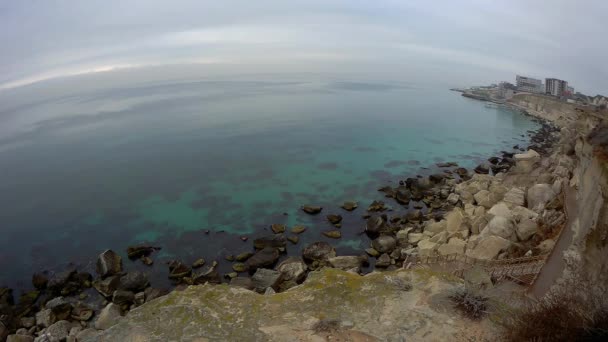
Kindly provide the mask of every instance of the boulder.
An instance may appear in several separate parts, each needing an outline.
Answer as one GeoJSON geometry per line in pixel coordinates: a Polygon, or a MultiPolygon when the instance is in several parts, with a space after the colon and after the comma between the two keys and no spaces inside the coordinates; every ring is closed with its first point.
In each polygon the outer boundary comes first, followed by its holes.
{"type": "Polygon", "coordinates": [[[36,324],[37,326],[45,328],[49,327],[49,326],[55,322],[53,319],[53,315],[50,309],[43,309],[45,310],[41,310],[35,314],[36,324]]]}
{"type": "Polygon", "coordinates": [[[122,258],[112,250],[106,250],[98,256],[96,267],[96,271],[101,277],[105,277],[118,274],[122,271],[122,258]]]}
{"type": "Polygon", "coordinates": [[[456,205],[459,201],[460,200],[460,196],[458,194],[454,193],[450,193],[447,198],[447,202],[452,205],[456,205]]]}
{"type": "Polygon", "coordinates": [[[421,233],[409,233],[408,236],[408,242],[414,244],[418,243],[421,240],[425,237],[425,235],[421,233]]]}
{"type": "Polygon", "coordinates": [[[169,293],[170,292],[166,289],[161,289],[149,287],[144,291],[145,297],[145,302],[149,302],[155,299],[163,296],[169,293]]]}
{"type": "Polygon", "coordinates": [[[303,260],[297,257],[290,257],[278,264],[275,270],[281,273],[281,278],[283,282],[292,281],[298,283],[304,280],[307,271],[307,267],[303,260]]]}
{"type": "Polygon", "coordinates": [[[217,267],[217,263],[214,262],[213,264],[204,267],[198,271],[192,274],[192,279],[194,284],[203,284],[207,283],[216,284],[221,284],[221,278],[218,272],[217,267]]]}
{"type": "Polygon", "coordinates": [[[444,231],[434,235],[428,240],[430,241],[438,244],[438,245],[446,243],[448,239],[448,232],[444,231]]]}
{"type": "Polygon", "coordinates": [[[513,214],[505,202],[500,202],[492,206],[488,211],[488,213],[494,216],[500,216],[509,219],[513,219],[513,214]]]}
{"type": "Polygon", "coordinates": [[[484,260],[491,260],[496,258],[500,252],[504,251],[510,246],[511,242],[499,236],[489,235],[491,236],[480,237],[476,245],[472,250],[467,248],[466,255],[473,258],[484,260]]]}
{"type": "Polygon", "coordinates": [[[281,272],[263,268],[258,268],[252,277],[252,283],[254,288],[257,292],[262,293],[268,288],[272,288],[277,291],[278,285],[281,280],[281,272]]]}
{"type": "Polygon", "coordinates": [[[129,259],[138,259],[143,257],[147,257],[155,251],[162,249],[159,247],[157,247],[149,245],[137,245],[135,246],[129,246],[127,249],[127,254],[129,259]]]}
{"type": "Polygon", "coordinates": [[[463,229],[463,225],[465,225],[465,215],[464,211],[460,208],[455,208],[446,215],[446,228],[448,232],[455,232],[463,229]]]}
{"type": "Polygon", "coordinates": [[[135,294],[131,291],[120,290],[116,290],[113,295],[112,300],[113,303],[122,307],[128,308],[135,300],[135,294]]]}
{"type": "Polygon", "coordinates": [[[528,189],[527,195],[527,207],[532,210],[536,212],[541,212],[549,202],[553,200],[557,196],[553,190],[551,185],[547,184],[537,184],[528,189]]]}
{"type": "Polygon", "coordinates": [[[50,326],[46,329],[44,334],[49,342],[57,342],[64,341],[69,334],[70,330],[74,325],[68,321],[64,320],[60,320],[50,326]]]}
{"type": "Polygon", "coordinates": [[[45,307],[51,310],[52,316],[52,321],[54,322],[68,319],[70,316],[72,308],[72,304],[63,297],[56,297],[46,303],[45,307]]]}
{"type": "Polygon", "coordinates": [[[507,239],[512,239],[514,232],[514,226],[512,220],[501,216],[495,216],[490,220],[486,226],[479,235],[485,236],[492,235],[501,237],[507,239]]]}
{"type": "MultiPolygon", "coordinates": [[[[14,335],[9,335],[6,340],[6,342],[34,342],[34,338],[32,336],[28,335],[16,334],[12,334],[14,335]]],[[[0,333],[0,341],[3,337],[1,331],[0,333]]]]}
{"type": "Polygon", "coordinates": [[[526,198],[525,197],[526,193],[523,188],[512,188],[503,196],[503,201],[512,205],[517,206],[522,206],[526,203],[526,198]]]}
{"type": "Polygon", "coordinates": [[[433,235],[447,230],[447,222],[446,220],[442,220],[440,221],[429,221],[425,227],[424,230],[425,232],[429,232],[433,233],[433,235]]]}
{"type": "Polygon", "coordinates": [[[285,248],[287,244],[286,238],[281,234],[274,234],[268,236],[262,237],[254,240],[254,248],[260,250],[268,247],[279,248],[285,248]]]}
{"type": "Polygon", "coordinates": [[[117,324],[122,318],[121,314],[121,310],[119,306],[113,303],[109,303],[105,308],[101,310],[97,319],[94,324],[94,327],[99,330],[104,330],[109,328],[117,324]]]}
{"type": "Polygon", "coordinates": [[[481,174],[488,174],[489,172],[490,166],[486,163],[481,163],[483,164],[479,164],[474,170],[476,173],[481,174]]]}
{"type": "Polygon", "coordinates": [[[478,234],[485,228],[488,223],[488,220],[484,213],[483,215],[479,215],[473,218],[471,225],[471,233],[474,234],[478,234]]]}
{"type": "Polygon", "coordinates": [[[299,241],[299,237],[296,235],[290,235],[292,236],[287,236],[289,237],[285,238],[293,244],[297,244],[299,241]]]}
{"type": "Polygon", "coordinates": [[[395,237],[387,235],[382,235],[372,241],[371,246],[373,248],[379,252],[382,253],[389,253],[395,249],[397,242],[395,238],[395,237]]]}
{"type": "Polygon", "coordinates": [[[93,282],[93,286],[102,296],[106,297],[110,297],[116,289],[118,289],[120,285],[120,276],[112,276],[101,280],[97,280],[93,282]]]}
{"type": "Polygon", "coordinates": [[[349,201],[345,202],[344,202],[342,206],[341,206],[344,210],[351,211],[355,210],[358,206],[357,202],[349,201]]]}
{"type": "Polygon", "coordinates": [[[306,227],[301,225],[295,225],[291,230],[292,233],[296,234],[300,234],[306,231],[306,227]]]}
{"type": "Polygon", "coordinates": [[[328,259],[336,256],[335,248],[329,244],[325,242],[315,242],[310,244],[303,249],[302,254],[304,260],[309,261],[317,261],[328,260],[328,259]]]}
{"type": "Polygon", "coordinates": [[[532,171],[535,163],[540,160],[540,155],[536,151],[532,150],[528,150],[526,153],[516,154],[512,157],[515,161],[517,170],[522,173],[526,173],[532,171]]]}
{"type": "Polygon", "coordinates": [[[328,238],[337,239],[341,238],[341,231],[339,230],[331,230],[327,231],[323,231],[322,234],[328,238]]]}
{"type": "Polygon", "coordinates": [[[178,261],[173,261],[169,263],[169,273],[168,278],[174,280],[174,281],[179,280],[185,277],[189,277],[192,273],[192,269],[188,266],[178,261]]]}
{"type": "Polygon", "coordinates": [[[379,212],[387,210],[387,208],[384,202],[382,201],[380,201],[374,200],[369,206],[367,210],[371,212],[379,212]]]}
{"type": "Polygon", "coordinates": [[[286,229],[286,226],[283,224],[272,224],[271,226],[271,230],[276,234],[284,233],[286,229]]]}
{"type": "Polygon", "coordinates": [[[250,277],[235,277],[230,280],[230,285],[232,286],[241,287],[249,290],[253,290],[254,286],[252,281],[250,277]]]}
{"type": "Polygon", "coordinates": [[[76,337],[76,341],[80,342],[81,341],[87,341],[91,340],[96,336],[98,335],[98,331],[92,328],[87,328],[77,333],[76,337]]]}
{"type": "Polygon", "coordinates": [[[385,268],[391,265],[391,259],[389,255],[385,253],[381,255],[380,256],[376,261],[375,266],[379,268],[385,268]]]}
{"type": "Polygon", "coordinates": [[[467,242],[463,240],[455,237],[450,239],[448,243],[446,244],[441,245],[437,250],[440,255],[449,255],[456,254],[463,255],[465,251],[466,243],[467,242]]]}
{"type": "Polygon", "coordinates": [[[39,290],[42,290],[46,288],[48,282],[48,278],[46,274],[42,273],[34,273],[32,277],[32,283],[35,288],[39,290]]]}
{"type": "Polygon", "coordinates": [[[421,222],[424,217],[422,211],[418,210],[410,210],[405,216],[405,217],[408,222],[421,222]]]}
{"type": "Polygon", "coordinates": [[[248,271],[248,268],[246,264],[239,262],[235,262],[237,263],[232,264],[232,268],[235,272],[242,273],[248,271]]]}
{"type": "Polygon", "coordinates": [[[119,288],[123,290],[127,290],[136,292],[144,290],[148,285],[149,287],[149,282],[146,274],[142,272],[138,271],[131,271],[126,274],[120,278],[120,284],[119,288]]]}
{"type": "Polygon", "coordinates": [[[438,246],[438,244],[427,239],[428,240],[422,240],[418,242],[418,254],[422,257],[427,257],[435,255],[435,251],[437,250],[438,246]]]}
{"type": "Polygon", "coordinates": [[[479,192],[475,193],[474,198],[477,205],[485,207],[486,209],[490,209],[497,201],[497,200],[496,196],[489,191],[487,190],[480,190],[479,192]]]}
{"type": "Polygon", "coordinates": [[[338,256],[329,259],[329,262],[332,267],[347,271],[353,269],[360,270],[363,263],[363,260],[361,256],[338,256]]]}
{"type": "Polygon", "coordinates": [[[73,320],[80,321],[87,321],[91,319],[94,313],[92,308],[83,303],[77,303],[73,308],[70,316],[73,320]]]}
{"type": "Polygon", "coordinates": [[[308,214],[313,215],[315,215],[321,212],[322,211],[322,207],[318,206],[315,206],[305,205],[301,207],[302,210],[308,214]]]}
{"type": "Polygon", "coordinates": [[[206,262],[205,259],[201,258],[200,258],[196,260],[192,263],[192,268],[199,268],[203,266],[204,266],[205,262],[206,262]]]}
{"type": "Polygon", "coordinates": [[[72,281],[74,277],[77,273],[75,269],[70,269],[65,271],[56,273],[51,276],[47,284],[47,288],[54,293],[60,293],[63,291],[64,287],[68,285],[68,283],[72,281]]]}
{"type": "Polygon", "coordinates": [[[539,215],[539,214],[531,210],[521,206],[517,206],[512,209],[513,216],[516,221],[520,221],[525,219],[536,220],[539,215]]]}
{"type": "Polygon", "coordinates": [[[330,214],[326,216],[327,220],[333,225],[338,225],[342,221],[342,217],[343,216],[334,214],[330,214]]]}
{"type": "Polygon", "coordinates": [[[395,200],[399,203],[405,205],[407,205],[410,201],[410,195],[409,191],[399,189],[395,194],[395,200]]]}
{"type": "Polygon", "coordinates": [[[526,219],[521,220],[516,226],[516,232],[517,238],[521,241],[526,241],[529,239],[536,233],[537,229],[537,223],[534,221],[526,218],[526,219]]]}
{"type": "Polygon", "coordinates": [[[267,247],[257,252],[245,262],[248,268],[252,271],[262,267],[269,266],[275,263],[279,258],[279,251],[275,248],[267,247]]]}
{"type": "Polygon", "coordinates": [[[375,236],[379,234],[385,227],[386,224],[384,220],[381,216],[372,216],[367,219],[365,228],[365,232],[370,236],[375,236]]]}

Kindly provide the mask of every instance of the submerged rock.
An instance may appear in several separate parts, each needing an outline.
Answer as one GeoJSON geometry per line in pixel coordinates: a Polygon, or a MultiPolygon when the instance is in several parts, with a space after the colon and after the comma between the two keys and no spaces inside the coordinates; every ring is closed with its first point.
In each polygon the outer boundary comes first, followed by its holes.
{"type": "Polygon", "coordinates": [[[286,228],[287,227],[283,224],[273,224],[271,225],[271,229],[275,234],[279,234],[285,232],[286,228]]]}
{"type": "Polygon", "coordinates": [[[339,224],[342,220],[342,216],[341,215],[331,214],[329,215],[327,215],[327,219],[331,224],[335,225],[339,224]]]}
{"type": "Polygon", "coordinates": [[[137,245],[135,246],[129,246],[127,249],[128,258],[131,259],[137,259],[143,257],[147,257],[152,253],[157,250],[159,250],[162,248],[149,245],[137,245]]]}
{"type": "Polygon", "coordinates": [[[322,234],[327,237],[330,238],[336,239],[341,238],[341,232],[338,230],[331,230],[329,231],[323,231],[322,234]]]}
{"type": "Polygon", "coordinates": [[[306,231],[306,227],[301,225],[295,225],[291,230],[292,233],[296,234],[300,234],[306,231]]]}
{"type": "Polygon", "coordinates": [[[397,242],[395,237],[387,235],[382,235],[372,241],[371,245],[374,249],[380,253],[389,253],[393,251],[395,249],[397,242]]]}
{"type": "Polygon", "coordinates": [[[315,206],[305,205],[301,207],[302,210],[307,213],[313,215],[315,215],[321,212],[322,211],[322,207],[318,206],[315,206]]]}
{"type": "Polygon", "coordinates": [[[299,237],[296,235],[292,235],[287,237],[287,241],[288,239],[291,243],[296,244],[299,242],[299,237]]]}
{"type": "Polygon", "coordinates": [[[384,202],[380,201],[374,200],[370,205],[367,210],[371,212],[385,211],[387,209],[384,202]]]}
{"type": "Polygon", "coordinates": [[[375,236],[379,234],[384,228],[386,224],[384,219],[380,216],[372,216],[366,220],[365,232],[370,236],[375,236]]]}
{"type": "Polygon", "coordinates": [[[273,235],[262,237],[254,240],[254,249],[263,249],[268,247],[279,248],[285,248],[287,242],[285,237],[281,234],[273,234],[273,235]]]}
{"type": "Polygon", "coordinates": [[[351,211],[355,210],[358,206],[357,202],[347,201],[348,202],[344,202],[342,206],[341,206],[344,210],[351,211]]]}
{"type": "Polygon", "coordinates": [[[120,278],[120,289],[134,291],[136,292],[144,290],[149,284],[148,280],[147,275],[142,272],[138,271],[129,272],[120,278]]]}
{"type": "Polygon", "coordinates": [[[205,260],[202,258],[200,258],[193,262],[192,267],[193,268],[198,268],[202,267],[205,263],[205,260]]]}

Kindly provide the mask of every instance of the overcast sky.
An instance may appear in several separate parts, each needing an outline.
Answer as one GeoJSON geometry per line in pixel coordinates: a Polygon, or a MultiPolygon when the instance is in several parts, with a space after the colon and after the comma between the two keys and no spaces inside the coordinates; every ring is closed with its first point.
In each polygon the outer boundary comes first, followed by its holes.
{"type": "Polygon", "coordinates": [[[172,1],[160,0],[55,0],[0,1],[0,89],[12,88],[51,78],[126,68],[181,64],[198,64],[229,70],[231,65],[239,65],[238,70],[249,69],[266,72],[312,72],[316,71],[359,72],[405,78],[412,82],[434,82],[459,86],[514,79],[516,73],[542,78],[551,77],[566,79],[578,90],[593,95],[599,93],[608,94],[608,18],[608,1],[534,0],[357,1],[315,0],[172,1]]]}

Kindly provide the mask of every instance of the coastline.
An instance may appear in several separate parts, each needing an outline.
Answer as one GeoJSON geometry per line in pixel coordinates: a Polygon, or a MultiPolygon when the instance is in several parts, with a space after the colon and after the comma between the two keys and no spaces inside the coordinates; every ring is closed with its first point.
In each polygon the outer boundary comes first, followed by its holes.
{"type": "MultiPolygon", "coordinates": [[[[435,238],[435,234],[424,240],[424,233],[428,228],[444,230],[449,229],[452,221],[451,217],[468,215],[465,201],[478,202],[476,198],[464,198],[467,191],[458,191],[458,185],[476,183],[487,183],[488,190],[492,185],[490,170],[498,174],[506,172],[517,165],[512,156],[517,152],[524,152],[522,147],[513,152],[505,152],[499,157],[495,156],[488,158],[497,162],[478,166],[473,174],[454,165],[444,166],[444,172],[422,178],[416,177],[405,179],[396,187],[385,186],[380,189],[390,201],[403,205],[417,200],[425,204],[424,208],[415,208],[403,218],[389,217],[390,213],[382,201],[375,201],[367,208],[369,213],[364,216],[367,235],[375,238],[365,256],[335,256],[335,249],[327,243],[314,243],[306,247],[302,259],[290,258],[277,265],[273,270],[256,278],[257,270],[274,265],[287,243],[283,234],[288,227],[272,227],[276,234],[254,241],[257,252],[252,255],[234,257],[238,264],[245,265],[254,278],[235,276],[231,284],[246,288],[257,287],[258,292],[284,291],[305,281],[308,274],[326,267],[330,267],[359,272],[362,266],[369,262],[379,271],[397,270],[407,256],[415,252],[420,253],[437,252],[442,245],[452,252],[466,246],[469,233],[454,231],[435,238]],[[436,245],[421,246],[413,240],[426,241],[434,238],[438,241],[428,241],[436,245]],[[447,243],[448,238],[458,242],[458,246],[454,247],[447,243]],[[261,287],[255,285],[253,281],[269,286],[261,287]],[[448,217],[444,215],[454,212],[458,213],[448,217]]],[[[28,292],[17,305],[20,317],[37,311],[40,305],[47,308],[37,312],[36,317],[43,313],[52,316],[55,306],[49,308],[50,297],[61,298],[63,310],[70,309],[69,318],[76,307],[87,313],[88,319],[79,321],[82,328],[94,326],[92,317],[102,317],[110,306],[122,314],[167,292],[150,287],[143,272],[122,272],[122,258],[118,254],[105,251],[97,262],[99,277],[95,282],[92,275],[72,270],[53,275],[44,281],[44,274],[38,274],[33,277],[38,280],[38,293],[28,292]],[[105,298],[110,302],[104,309],[87,306],[79,292],[85,292],[105,298]],[[34,298],[27,307],[23,310],[23,298],[34,298]],[[98,294],[91,287],[95,288],[98,294]]],[[[178,261],[169,266],[179,290],[188,285],[221,282],[222,276],[217,272],[216,263],[201,263],[200,267],[191,267],[178,261]]],[[[544,144],[555,131],[545,123],[535,137],[530,137],[530,145],[541,144],[536,149],[548,151],[544,144]]],[[[154,246],[135,246],[129,256],[145,261],[156,252],[154,246]]],[[[56,315],[55,319],[32,326],[33,333],[40,332],[39,327],[51,326],[62,315],[56,315]]],[[[324,214],[321,209],[318,213],[313,207],[312,214],[324,214]]],[[[340,225],[339,219],[334,217],[335,225],[340,225]]],[[[1,294],[8,299],[8,291],[1,294]]]]}

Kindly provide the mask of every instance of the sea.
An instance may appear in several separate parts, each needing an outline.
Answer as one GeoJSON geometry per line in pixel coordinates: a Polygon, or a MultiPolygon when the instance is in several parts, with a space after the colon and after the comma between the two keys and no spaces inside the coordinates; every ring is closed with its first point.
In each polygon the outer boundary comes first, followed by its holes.
{"type": "Polygon", "coordinates": [[[314,241],[327,241],[336,246],[339,255],[362,254],[371,241],[363,232],[365,208],[374,200],[384,200],[395,215],[411,209],[386,198],[377,189],[384,185],[396,185],[401,179],[438,172],[437,163],[451,161],[469,169],[492,156],[527,144],[529,132],[539,127],[529,117],[507,108],[466,98],[444,87],[403,81],[319,76],[247,77],[200,77],[159,80],[148,82],[123,80],[118,84],[105,83],[97,87],[79,87],[77,80],[66,83],[49,82],[0,93],[0,285],[28,289],[33,272],[58,272],[73,266],[93,272],[96,256],[107,248],[122,254],[125,269],[141,269],[148,273],[154,286],[168,286],[166,261],[177,259],[189,263],[199,258],[218,261],[221,272],[231,272],[226,256],[253,250],[253,238],[271,234],[270,224],[303,225],[307,227],[297,244],[289,244],[286,255],[300,255],[303,247],[314,241]],[[151,257],[156,261],[151,268],[126,258],[127,246],[145,242],[162,248],[151,257]],[[324,215],[342,214],[341,239],[327,239],[320,232],[333,228],[324,215]],[[301,205],[322,205],[322,214],[313,217],[300,210],[301,205]],[[357,201],[359,208],[349,213],[339,207],[346,201],[357,201]]]}

